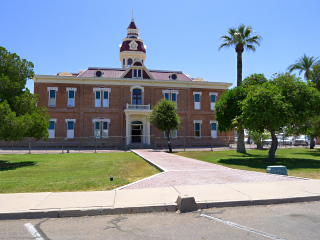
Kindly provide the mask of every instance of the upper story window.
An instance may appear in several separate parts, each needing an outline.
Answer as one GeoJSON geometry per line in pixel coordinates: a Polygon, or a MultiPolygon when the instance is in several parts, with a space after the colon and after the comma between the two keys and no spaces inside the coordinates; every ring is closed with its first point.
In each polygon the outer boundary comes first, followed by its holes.
{"type": "Polygon", "coordinates": [[[93,88],[93,91],[95,95],[95,107],[109,107],[109,97],[111,90],[111,88],[99,87],[101,88],[93,88]],[[102,101],[102,106],[101,104],[102,101]]]}
{"type": "Polygon", "coordinates": [[[194,109],[196,110],[200,110],[201,108],[201,98],[202,92],[193,92],[194,98],[194,109]]]}
{"type": "Polygon", "coordinates": [[[144,87],[137,85],[135,85],[130,87],[131,97],[131,104],[134,105],[143,105],[144,103],[144,87]]]}
{"type": "Polygon", "coordinates": [[[141,89],[133,89],[132,98],[132,104],[135,105],[142,105],[142,93],[141,89]]]}
{"type": "Polygon", "coordinates": [[[66,90],[68,93],[68,107],[74,107],[75,105],[75,93],[77,89],[75,88],[66,88],[66,90]]]}
{"type": "Polygon", "coordinates": [[[133,76],[131,77],[136,78],[140,78],[141,80],[142,76],[142,69],[132,69],[132,72],[133,76]]]}
{"type": "Polygon", "coordinates": [[[47,89],[49,93],[48,106],[51,107],[55,107],[56,105],[56,93],[58,90],[58,88],[56,87],[48,87],[47,89]]]}
{"type": "Polygon", "coordinates": [[[177,96],[179,92],[178,90],[163,90],[164,98],[167,98],[165,99],[170,100],[176,104],[176,108],[177,106],[177,96]]]}
{"type": "Polygon", "coordinates": [[[209,93],[210,99],[210,108],[211,110],[215,110],[216,96],[217,98],[218,93],[210,93],[212,92],[209,93]]]}

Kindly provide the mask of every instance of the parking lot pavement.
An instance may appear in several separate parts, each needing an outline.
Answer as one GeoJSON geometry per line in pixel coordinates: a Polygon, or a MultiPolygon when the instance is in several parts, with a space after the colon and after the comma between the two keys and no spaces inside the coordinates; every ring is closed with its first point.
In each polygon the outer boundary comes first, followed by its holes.
{"type": "Polygon", "coordinates": [[[0,228],[0,240],[15,239],[36,239],[40,240],[55,239],[63,240],[68,239],[84,239],[89,240],[93,239],[97,240],[102,239],[160,239],[210,239],[223,240],[234,239],[241,240],[288,239],[292,240],[311,239],[319,239],[320,233],[319,225],[320,219],[320,202],[314,202],[310,203],[303,203],[259,206],[224,208],[216,208],[201,210],[194,212],[179,214],[174,212],[170,213],[126,214],[122,215],[100,216],[91,217],[43,219],[21,220],[11,220],[1,221],[0,228]]]}

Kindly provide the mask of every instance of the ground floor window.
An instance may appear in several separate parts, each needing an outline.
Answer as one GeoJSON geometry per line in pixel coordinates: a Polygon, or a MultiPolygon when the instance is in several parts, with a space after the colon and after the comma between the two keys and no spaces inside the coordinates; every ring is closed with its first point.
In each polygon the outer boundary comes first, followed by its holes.
{"type": "Polygon", "coordinates": [[[75,126],[76,119],[65,119],[65,121],[67,125],[67,138],[72,139],[74,138],[74,124],[75,126]]]}
{"type": "Polygon", "coordinates": [[[217,123],[214,121],[210,121],[211,127],[211,137],[213,138],[217,138],[217,123]]]}
{"type": "Polygon", "coordinates": [[[94,124],[94,137],[97,138],[101,138],[102,135],[102,138],[108,138],[108,129],[109,127],[110,119],[105,119],[107,118],[99,117],[101,118],[92,119],[92,121],[94,124]]]}
{"type": "Polygon", "coordinates": [[[48,130],[49,136],[48,138],[51,139],[55,138],[55,127],[56,119],[50,119],[50,122],[48,130]]]}
{"type": "MultiPolygon", "coordinates": [[[[171,130],[171,138],[177,138],[177,131],[178,130],[175,129],[171,130]]],[[[167,138],[167,135],[165,131],[164,133],[164,137],[167,138]]]]}
{"type": "Polygon", "coordinates": [[[201,138],[201,128],[202,120],[195,120],[193,121],[194,125],[194,136],[197,138],[201,138]]]}

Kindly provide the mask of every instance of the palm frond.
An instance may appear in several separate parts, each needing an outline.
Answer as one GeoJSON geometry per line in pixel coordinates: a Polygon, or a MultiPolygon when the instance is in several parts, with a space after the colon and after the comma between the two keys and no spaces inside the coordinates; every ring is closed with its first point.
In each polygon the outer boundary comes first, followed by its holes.
{"type": "Polygon", "coordinates": [[[224,47],[236,46],[237,44],[241,44],[247,49],[245,50],[250,50],[255,51],[256,49],[254,45],[260,46],[261,36],[257,35],[252,35],[253,31],[252,27],[248,26],[247,28],[244,24],[242,24],[237,27],[239,28],[229,28],[228,31],[228,35],[225,35],[221,37],[221,39],[224,43],[220,45],[219,50],[224,47]]]}
{"type": "Polygon", "coordinates": [[[247,44],[246,43],[245,48],[248,52],[250,50],[254,52],[256,51],[256,49],[253,45],[249,44],[247,44]]]}

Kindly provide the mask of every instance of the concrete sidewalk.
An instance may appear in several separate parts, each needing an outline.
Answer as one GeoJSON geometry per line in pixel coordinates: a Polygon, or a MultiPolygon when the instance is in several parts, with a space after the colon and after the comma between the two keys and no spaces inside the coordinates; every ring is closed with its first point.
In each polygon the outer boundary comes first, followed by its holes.
{"type": "Polygon", "coordinates": [[[0,194],[0,219],[54,218],[120,214],[172,211],[177,211],[177,205],[175,202],[179,195],[184,197],[191,196],[195,198],[197,204],[200,209],[216,207],[248,206],[253,205],[267,205],[271,204],[314,201],[320,201],[320,180],[315,180],[301,181],[289,181],[254,183],[219,184],[207,185],[179,186],[173,187],[141,189],[86,192],[32,193],[0,194]]]}
{"type": "Polygon", "coordinates": [[[76,192],[58,192],[0,194],[0,219],[48,218],[72,217],[102,215],[173,211],[177,211],[178,207],[176,203],[178,196],[185,197],[194,197],[199,209],[218,207],[247,206],[254,205],[267,205],[271,204],[314,201],[320,201],[320,180],[314,180],[232,169],[218,165],[153,150],[136,150],[134,152],[162,170],[163,172],[112,191],[76,192]]]}

